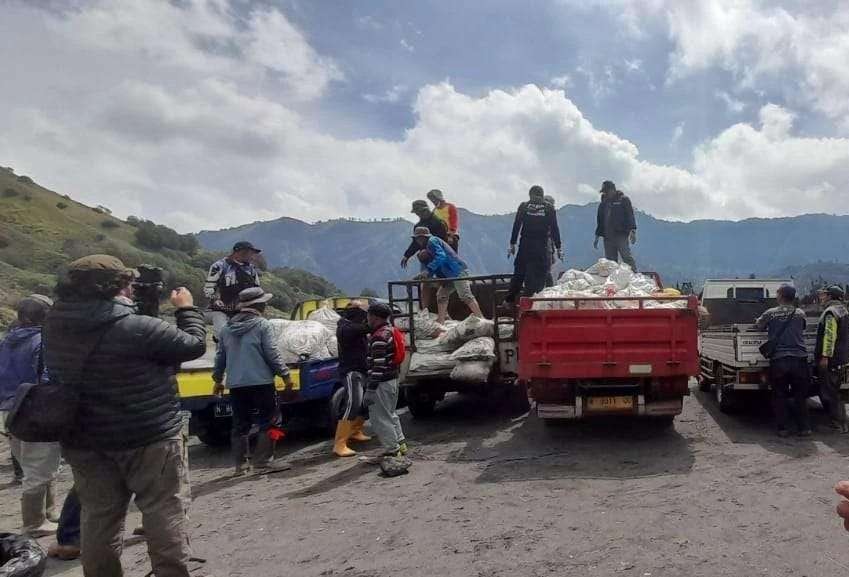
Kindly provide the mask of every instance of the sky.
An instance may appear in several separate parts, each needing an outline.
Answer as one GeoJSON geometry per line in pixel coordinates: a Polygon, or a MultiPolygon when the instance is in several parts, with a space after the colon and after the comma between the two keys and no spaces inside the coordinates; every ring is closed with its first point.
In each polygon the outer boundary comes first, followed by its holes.
{"type": "Polygon", "coordinates": [[[538,183],[561,204],[595,202],[602,180],[614,180],[640,210],[669,220],[732,219],[849,212],[849,3],[836,0],[536,0],[527,3],[508,0],[143,0],[0,0],[0,164],[85,203],[106,205],[118,216],[136,215],[188,232],[228,227],[285,216],[303,219],[409,217],[411,201],[438,187],[457,205],[482,214],[511,212],[538,183]]]}

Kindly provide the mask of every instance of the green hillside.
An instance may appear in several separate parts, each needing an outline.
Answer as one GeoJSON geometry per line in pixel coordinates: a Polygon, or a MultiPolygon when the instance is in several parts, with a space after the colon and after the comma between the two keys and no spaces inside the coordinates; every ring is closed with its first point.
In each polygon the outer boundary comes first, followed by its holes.
{"type": "MultiPolygon", "coordinates": [[[[0,331],[13,321],[13,304],[22,296],[35,292],[51,294],[58,274],[68,262],[88,254],[103,253],[117,256],[130,266],[149,264],[165,269],[168,288],[186,285],[201,302],[201,290],[207,268],[222,254],[201,251],[193,235],[179,235],[170,229],[131,217],[126,221],[113,217],[107,207],[90,207],[39,186],[26,176],[16,175],[12,169],[0,167],[0,331]]],[[[299,300],[340,294],[335,286],[322,278],[299,269],[281,268],[264,272],[262,286],[276,295],[271,305],[286,312],[299,300]]]]}

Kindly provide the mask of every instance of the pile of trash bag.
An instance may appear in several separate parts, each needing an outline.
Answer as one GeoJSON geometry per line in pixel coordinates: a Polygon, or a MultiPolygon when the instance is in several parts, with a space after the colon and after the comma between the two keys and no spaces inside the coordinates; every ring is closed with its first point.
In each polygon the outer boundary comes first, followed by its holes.
{"type": "MultiPolygon", "coordinates": [[[[461,322],[448,321],[443,325],[436,324],[435,315],[427,311],[421,311],[415,317],[416,339],[416,352],[412,353],[408,374],[414,376],[418,374],[443,374],[464,382],[486,383],[495,359],[494,321],[471,315],[461,322]],[[429,324],[420,332],[419,319],[429,324]],[[428,334],[428,338],[419,338],[419,334],[428,334]],[[439,327],[438,332],[432,325],[439,327]]],[[[510,327],[503,334],[509,337],[510,327]]]]}
{"type": "MultiPolygon", "coordinates": [[[[585,271],[570,269],[563,273],[555,286],[547,288],[534,296],[541,298],[579,298],[588,300],[574,301],[538,301],[533,304],[534,310],[593,309],[635,309],[640,307],[638,301],[610,300],[620,297],[680,296],[680,292],[674,289],[660,290],[653,278],[634,272],[628,265],[605,259],[601,259],[585,271]]],[[[686,300],[666,301],[656,301],[648,300],[643,303],[643,308],[684,308],[688,306],[686,300]]]]}
{"type": "Polygon", "coordinates": [[[0,577],[41,577],[44,573],[48,557],[35,540],[25,536],[9,533],[0,533],[0,577]]]}
{"type": "Polygon", "coordinates": [[[338,344],[335,334],[323,324],[314,320],[294,321],[279,319],[271,319],[271,323],[273,328],[277,347],[287,364],[292,364],[307,360],[320,360],[333,358],[338,356],[338,344]]]}

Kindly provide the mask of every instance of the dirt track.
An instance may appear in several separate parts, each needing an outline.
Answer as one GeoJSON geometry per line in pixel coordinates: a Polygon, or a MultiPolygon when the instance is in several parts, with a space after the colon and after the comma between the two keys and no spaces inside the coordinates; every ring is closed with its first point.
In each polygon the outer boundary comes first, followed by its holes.
{"type": "MultiPolygon", "coordinates": [[[[236,482],[225,477],[229,472],[228,455],[195,444],[190,449],[194,491],[192,522],[195,553],[210,561],[192,574],[223,576],[443,576],[506,577],[556,575],[719,576],[781,575],[827,577],[849,574],[849,536],[832,513],[837,500],[831,486],[848,475],[849,437],[822,432],[810,440],[775,438],[763,413],[729,417],[718,413],[712,400],[696,392],[685,401],[685,411],[671,431],[656,431],[638,422],[596,422],[547,427],[533,417],[510,418],[463,396],[449,399],[432,419],[419,422],[403,416],[415,463],[409,475],[396,479],[379,479],[374,468],[354,460],[331,459],[324,439],[294,440],[277,452],[292,464],[292,470],[236,482]]],[[[0,531],[18,528],[18,489],[4,486],[0,492],[0,531]]],[[[129,543],[123,557],[128,576],[143,576],[149,569],[143,542],[129,543]]],[[[51,562],[47,575],[82,575],[78,564],[51,562]]],[[[1,479],[11,478],[4,444],[1,479]]],[[[139,515],[133,514],[127,524],[132,528],[139,515]]]]}

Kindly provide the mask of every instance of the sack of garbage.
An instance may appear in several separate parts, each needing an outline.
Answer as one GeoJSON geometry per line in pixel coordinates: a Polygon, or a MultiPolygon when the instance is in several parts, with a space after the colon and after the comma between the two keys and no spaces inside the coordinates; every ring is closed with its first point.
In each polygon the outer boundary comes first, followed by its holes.
{"type": "Polygon", "coordinates": [[[451,358],[460,361],[490,360],[495,358],[495,342],[493,338],[489,337],[478,337],[466,343],[451,354],[451,358]]]}
{"type": "Polygon", "coordinates": [[[618,262],[603,258],[586,270],[587,274],[603,277],[608,277],[620,267],[618,262]]]}
{"type": "Polygon", "coordinates": [[[508,317],[499,317],[498,332],[499,330],[499,339],[504,340],[513,338],[513,330],[514,328],[513,319],[508,317]]]}
{"type": "Polygon", "coordinates": [[[335,334],[322,324],[311,320],[303,321],[289,321],[284,324],[279,321],[272,321],[272,325],[280,325],[274,330],[280,332],[277,341],[277,346],[283,356],[286,363],[293,364],[305,359],[316,360],[332,358],[336,356],[330,352],[331,341],[335,338],[335,334]]]}
{"type": "Polygon", "coordinates": [[[450,353],[454,350],[449,343],[436,339],[426,339],[422,340],[416,340],[416,351],[420,353],[432,354],[435,353],[450,353]]]}
{"type": "Polygon", "coordinates": [[[457,361],[451,358],[451,353],[425,353],[415,352],[410,356],[409,374],[428,373],[443,373],[448,374],[457,363],[457,361]]]}
{"type": "Polygon", "coordinates": [[[397,477],[408,473],[412,463],[406,456],[392,456],[384,456],[380,462],[381,476],[388,477],[397,477]]]}
{"type": "Polygon", "coordinates": [[[465,343],[475,338],[485,336],[491,337],[494,333],[494,322],[490,320],[471,315],[456,325],[449,328],[441,335],[439,336],[439,340],[450,345],[452,350],[457,349],[465,343]]]}
{"type": "Polygon", "coordinates": [[[41,577],[44,573],[48,557],[39,545],[37,541],[26,536],[9,533],[0,533],[0,577],[41,577]]]}
{"type": "Polygon", "coordinates": [[[635,276],[635,274],[629,265],[621,265],[609,275],[608,280],[612,281],[618,291],[627,288],[631,283],[635,276]]]}
{"type": "Polygon", "coordinates": [[[429,339],[437,337],[445,331],[445,327],[437,322],[437,315],[425,309],[423,309],[416,313],[414,320],[415,334],[416,339],[429,339]]]}
{"type": "Polygon", "coordinates": [[[308,316],[308,320],[319,322],[335,334],[338,323],[341,317],[337,312],[328,306],[325,305],[311,312],[308,316]]]}
{"type": "Polygon", "coordinates": [[[338,339],[334,334],[327,343],[327,347],[330,358],[338,357],[339,350],[338,349],[338,339]]]}
{"type": "Polygon", "coordinates": [[[473,360],[460,362],[451,370],[450,378],[455,381],[469,383],[487,383],[494,360],[473,360]]]}

